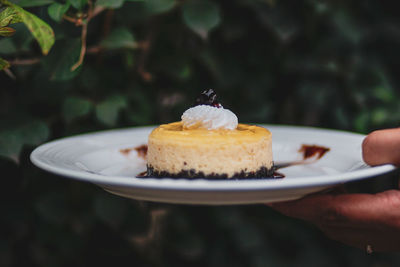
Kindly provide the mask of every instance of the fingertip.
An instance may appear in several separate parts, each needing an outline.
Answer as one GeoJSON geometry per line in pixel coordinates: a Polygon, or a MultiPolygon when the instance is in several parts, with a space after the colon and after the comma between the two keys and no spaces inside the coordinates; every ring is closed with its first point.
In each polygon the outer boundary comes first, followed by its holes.
{"type": "Polygon", "coordinates": [[[364,139],[362,143],[362,157],[365,163],[369,165],[375,165],[377,161],[376,153],[374,153],[374,149],[378,144],[380,134],[378,131],[374,131],[367,135],[364,139]]]}
{"type": "Polygon", "coordinates": [[[365,163],[372,166],[380,165],[385,164],[391,164],[400,165],[400,128],[395,128],[393,129],[378,130],[372,132],[366,136],[362,143],[362,157],[365,163]]]}
{"type": "Polygon", "coordinates": [[[279,209],[283,207],[287,206],[287,202],[272,202],[274,203],[270,203],[264,204],[267,206],[274,209],[279,209]]]}

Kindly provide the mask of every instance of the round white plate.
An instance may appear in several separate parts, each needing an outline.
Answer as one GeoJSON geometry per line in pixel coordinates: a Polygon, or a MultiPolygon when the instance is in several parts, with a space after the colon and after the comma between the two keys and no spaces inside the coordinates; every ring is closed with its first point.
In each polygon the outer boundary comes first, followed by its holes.
{"type": "Polygon", "coordinates": [[[395,169],[394,165],[386,165],[375,167],[369,167],[362,161],[361,152],[361,143],[365,136],[347,132],[306,127],[262,125],[272,131],[273,145],[273,156],[276,163],[302,159],[302,155],[298,151],[303,144],[326,146],[331,150],[315,163],[284,168],[278,171],[286,176],[282,179],[238,180],[224,180],[220,181],[200,179],[192,180],[187,179],[153,178],[135,178],[138,174],[146,170],[145,161],[133,148],[147,143],[148,135],[154,127],[144,127],[114,130],[87,134],[61,139],[42,145],[34,150],[31,155],[32,162],[37,166],[47,171],[70,178],[93,183],[114,194],[134,199],[173,203],[196,204],[236,204],[267,203],[297,199],[307,194],[315,192],[343,183],[375,176],[395,169]],[[120,149],[127,149],[130,153],[122,153],[120,149]]]}

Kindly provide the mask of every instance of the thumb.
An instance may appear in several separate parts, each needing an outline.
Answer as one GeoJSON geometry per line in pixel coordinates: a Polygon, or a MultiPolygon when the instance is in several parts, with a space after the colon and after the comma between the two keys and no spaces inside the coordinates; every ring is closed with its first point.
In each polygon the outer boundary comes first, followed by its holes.
{"type": "Polygon", "coordinates": [[[389,164],[400,165],[400,128],[395,128],[393,129],[378,130],[369,134],[364,140],[362,144],[362,154],[364,161],[368,164],[373,166],[385,164],[389,164]]]}

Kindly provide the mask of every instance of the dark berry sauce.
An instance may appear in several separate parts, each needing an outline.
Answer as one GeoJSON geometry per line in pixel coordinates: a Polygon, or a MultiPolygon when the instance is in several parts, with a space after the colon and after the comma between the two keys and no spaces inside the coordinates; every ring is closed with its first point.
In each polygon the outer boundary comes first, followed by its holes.
{"type": "Polygon", "coordinates": [[[285,175],[279,172],[278,172],[275,170],[272,175],[274,179],[275,178],[278,179],[286,177],[285,176],[285,175]]]}
{"type": "Polygon", "coordinates": [[[135,177],[138,178],[149,178],[148,174],[147,176],[147,171],[144,171],[140,173],[135,177]]]}
{"type": "Polygon", "coordinates": [[[295,161],[287,162],[276,163],[274,166],[276,170],[292,166],[308,164],[315,161],[307,161],[307,159],[314,158],[314,160],[319,160],[331,149],[326,147],[314,145],[309,145],[303,144],[297,152],[302,153],[303,158],[304,159],[295,161]]]}
{"type": "Polygon", "coordinates": [[[120,153],[127,156],[131,151],[136,150],[138,154],[138,156],[144,159],[145,159],[147,158],[147,154],[148,146],[145,144],[132,148],[130,148],[120,149],[120,153]]]}
{"type": "Polygon", "coordinates": [[[326,153],[331,150],[330,149],[330,148],[314,145],[307,145],[303,144],[299,150],[299,152],[303,153],[303,158],[304,160],[312,157],[317,156],[317,159],[320,159],[326,153]]]}
{"type": "Polygon", "coordinates": [[[210,89],[203,91],[200,95],[195,101],[195,102],[194,106],[201,105],[207,105],[219,108],[223,107],[222,106],[217,100],[217,96],[213,89],[210,89]]]}

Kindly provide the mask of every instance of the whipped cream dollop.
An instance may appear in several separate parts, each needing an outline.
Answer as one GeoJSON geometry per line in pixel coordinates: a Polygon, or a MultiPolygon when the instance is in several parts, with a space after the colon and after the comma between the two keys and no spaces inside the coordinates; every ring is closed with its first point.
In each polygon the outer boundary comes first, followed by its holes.
{"type": "Polygon", "coordinates": [[[225,109],[221,106],[217,107],[206,105],[199,105],[188,109],[185,111],[181,117],[183,123],[183,127],[187,129],[204,128],[209,130],[224,129],[232,130],[236,129],[238,123],[238,119],[236,115],[232,111],[225,109]]]}

